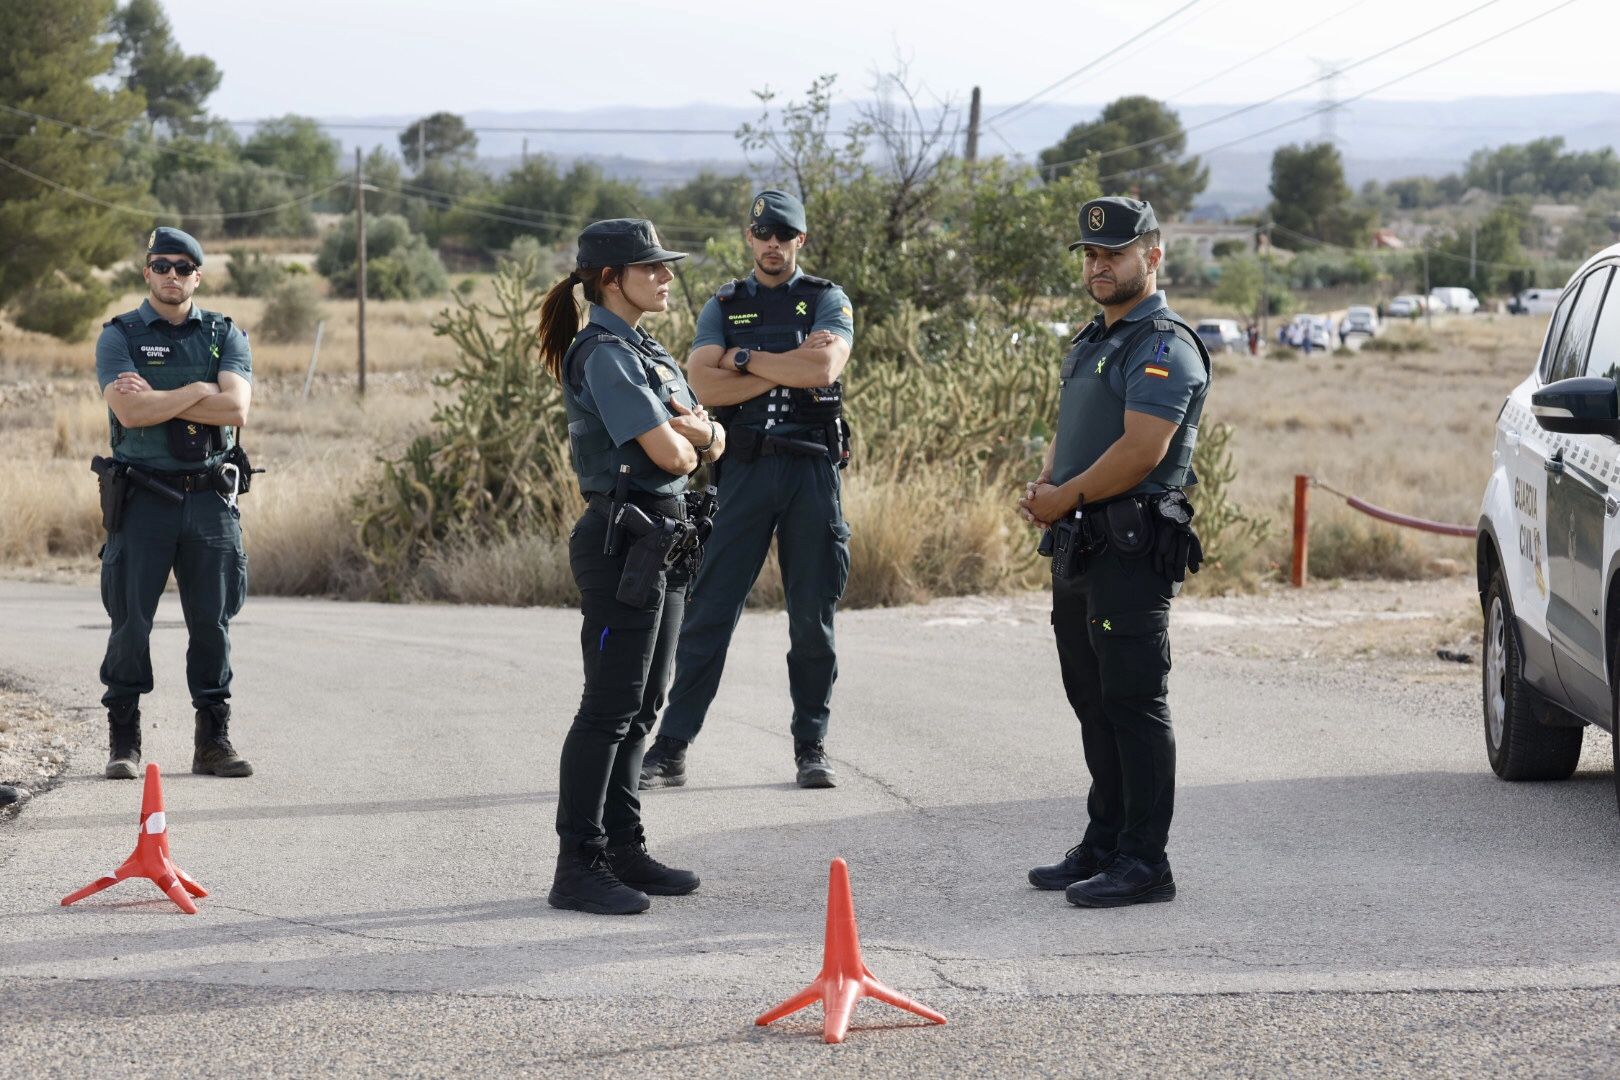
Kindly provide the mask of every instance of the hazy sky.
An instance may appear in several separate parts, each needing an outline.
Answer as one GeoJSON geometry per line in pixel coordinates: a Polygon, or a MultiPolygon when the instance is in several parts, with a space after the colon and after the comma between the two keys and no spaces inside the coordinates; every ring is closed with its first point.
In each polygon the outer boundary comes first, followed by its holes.
{"type": "MultiPolygon", "coordinates": [[[[710,104],[750,105],[752,90],[766,85],[797,95],[817,73],[837,73],[844,94],[863,98],[874,66],[890,67],[899,54],[932,93],[964,102],[973,84],[982,85],[989,113],[1019,101],[1089,63],[1096,67],[1042,100],[1099,104],[1126,93],[1144,93],[1185,103],[1245,103],[1270,96],[1320,75],[1319,61],[1349,63],[1480,6],[1486,0],[1319,0],[1197,0],[1177,15],[1185,0],[1100,5],[1050,0],[897,0],[816,0],[801,4],[589,2],[561,4],[550,0],[282,0],[276,4],[193,0],[163,0],[183,48],[213,57],[225,74],[210,108],[232,120],[297,112],[328,116],[388,113],[710,104]],[[1306,30],[1298,39],[1220,79],[1194,84],[1306,30]]],[[[1446,99],[1464,96],[1620,89],[1620,6],[1609,0],[1577,0],[1536,23],[1372,96],[1390,99],[1446,99]]],[[[1339,77],[1338,97],[1360,93],[1558,5],[1564,0],[1495,0],[1456,24],[1339,77]]],[[[1314,102],[1322,90],[1313,86],[1296,97],[1314,102]]]]}

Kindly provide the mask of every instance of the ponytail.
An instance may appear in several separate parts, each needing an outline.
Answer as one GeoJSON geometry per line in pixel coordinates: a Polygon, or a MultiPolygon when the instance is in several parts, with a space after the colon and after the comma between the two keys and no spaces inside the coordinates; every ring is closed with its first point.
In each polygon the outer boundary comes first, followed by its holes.
{"type": "Polygon", "coordinates": [[[552,286],[542,301],[539,325],[540,347],[546,371],[560,382],[564,377],[561,364],[580,328],[580,310],[574,299],[573,292],[575,285],[582,285],[586,302],[598,304],[602,303],[602,290],[608,280],[622,272],[623,267],[576,269],[552,286]]]}
{"type": "Polygon", "coordinates": [[[579,329],[579,309],[573,297],[574,286],[581,281],[576,270],[552,286],[542,301],[539,326],[540,346],[546,370],[553,378],[562,379],[562,361],[579,329]]]}

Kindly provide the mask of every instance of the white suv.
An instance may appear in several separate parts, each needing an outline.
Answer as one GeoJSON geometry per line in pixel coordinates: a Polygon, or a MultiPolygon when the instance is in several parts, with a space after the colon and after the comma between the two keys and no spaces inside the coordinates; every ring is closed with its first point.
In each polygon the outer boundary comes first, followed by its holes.
{"type": "MultiPolygon", "coordinates": [[[[1620,367],[1620,244],[1589,259],[1569,281],[1552,315],[1536,369],[1510,393],[1497,419],[1493,469],[1484,494],[1477,548],[1477,572],[1485,618],[1483,705],[1487,753],[1494,772],[1508,780],[1565,779],[1574,772],[1588,723],[1615,733],[1620,706],[1620,367]]],[[[1620,739],[1616,739],[1616,792],[1620,797],[1620,739]]]]}
{"type": "MultiPolygon", "coordinates": [[[[1620,708],[1620,376],[1620,243],[1584,263],[1558,298],[1535,371],[1513,389],[1497,418],[1497,443],[1479,521],[1476,568],[1487,627],[1484,645],[1484,707],[1489,765],[1504,780],[1562,780],[1574,773],[1586,724],[1615,732],[1620,708]]],[[[1620,741],[1617,737],[1615,792],[1620,798],[1620,741]]]]}

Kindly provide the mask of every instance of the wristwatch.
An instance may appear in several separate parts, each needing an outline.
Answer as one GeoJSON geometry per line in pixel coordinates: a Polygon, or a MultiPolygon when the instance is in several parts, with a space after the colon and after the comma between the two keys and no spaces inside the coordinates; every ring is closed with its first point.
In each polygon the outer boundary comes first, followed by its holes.
{"type": "Polygon", "coordinates": [[[751,350],[747,348],[738,348],[734,354],[733,361],[734,368],[737,372],[747,374],[747,366],[751,358],[751,350]]]}

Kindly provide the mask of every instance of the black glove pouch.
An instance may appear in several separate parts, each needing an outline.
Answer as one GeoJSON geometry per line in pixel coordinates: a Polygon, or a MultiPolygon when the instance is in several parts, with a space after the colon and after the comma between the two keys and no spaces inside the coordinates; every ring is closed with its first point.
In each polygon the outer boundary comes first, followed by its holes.
{"type": "Polygon", "coordinates": [[[1124,498],[1108,504],[1103,508],[1109,545],[1121,558],[1141,558],[1151,550],[1154,542],[1154,518],[1137,498],[1124,498]]]}
{"type": "Polygon", "coordinates": [[[205,461],[211,454],[222,448],[222,437],[218,426],[175,418],[166,423],[167,444],[170,454],[179,461],[192,463],[205,461]]]}

